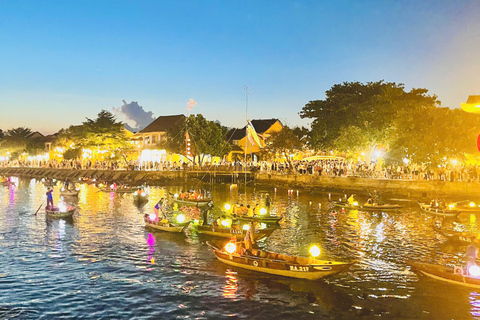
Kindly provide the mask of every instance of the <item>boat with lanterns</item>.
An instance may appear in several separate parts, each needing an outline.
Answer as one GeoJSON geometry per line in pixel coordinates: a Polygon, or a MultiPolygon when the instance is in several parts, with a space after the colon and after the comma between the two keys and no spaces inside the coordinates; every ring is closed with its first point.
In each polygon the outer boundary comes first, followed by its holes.
{"type": "Polygon", "coordinates": [[[213,243],[207,242],[210,247],[219,261],[232,266],[249,270],[287,277],[311,280],[316,280],[339,273],[348,269],[354,263],[328,260],[317,260],[316,258],[320,253],[319,248],[315,246],[311,248],[312,258],[280,254],[263,250],[252,249],[248,251],[244,250],[242,243],[229,242],[222,246],[213,243]]]}
{"type": "Polygon", "coordinates": [[[256,222],[268,224],[278,224],[283,218],[282,216],[272,215],[268,213],[267,209],[261,207],[258,211],[258,215],[253,209],[250,215],[248,213],[248,207],[237,207],[235,204],[234,207],[227,203],[224,206],[223,212],[234,220],[237,220],[241,222],[256,222]]]}
{"type": "Polygon", "coordinates": [[[335,207],[339,207],[351,210],[372,211],[395,211],[399,210],[404,207],[403,206],[396,204],[386,204],[370,203],[366,203],[362,205],[361,206],[358,202],[348,203],[350,202],[339,200],[341,201],[331,201],[331,204],[335,207]]]}
{"type": "Polygon", "coordinates": [[[131,193],[137,190],[130,186],[122,185],[118,186],[114,184],[109,185],[111,186],[106,186],[102,184],[99,187],[101,191],[105,192],[124,193],[131,193]]]}
{"type": "Polygon", "coordinates": [[[166,219],[158,220],[156,214],[145,214],[144,219],[146,227],[157,230],[170,232],[179,233],[183,232],[188,226],[192,220],[185,221],[184,215],[180,214],[176,216],[176,222],[166,219]]]}
{"type": "Polygon", "coordinates": [[[449,205],[448,207],[444,207],[432,205],[429,205],[425,203],[418,202],[418,203],[420,207],[423,212],[429,213],[440,216],[447,217],[454,217],[458,216],[461,212],[461,210],[455,209],[455,205],[449,205]]]}
{"type": "Polygon", "coordinates": [[[183,192],[179,194],[177,194],[177,193],[173,195],[173,202],[183,205],[201,207],[209,205],[209,203],[213,204],[211,197],[207,196],[208,195],[202,193],[198,193],[194,191],[189,191],[191,192],[183,192]]]}
{"type": "Polygon", "coordinates": [[[480,205],[473,201],[467,200],[463,200],[465,201],[461,201],[453,203],[451,204],[455,207],[454,208],[459,210],[463,213],[480,213],[480,205]]]}
{"type": "Polygon", "coordinates": [[[48,206],[45,208],[46,216],[52,218],[65,218],[72,217],[76,211],[77,208],[74,206],[69,206],[62,204],[57,205],[59,206],[48,206]]]}
{"type": "Polygon", "coordinates": [[[480,288],[480,267],[476,265],[469,266],[468,274],[465,267],[437,265],[429,263],[411,261],[408,263],[411,267],[411,270],[422,274],[434,279],[450,283],[468,287],[476,288],[480,288]]]}
{"type": "MultiPolygon", "coordinates": [[[[197,225],[197,231],[202,234],[215,237],[226,238],[231,239],[234,235],[238,241],[244,239],[250,225],[245,225],[242,227],[239,225],[225,226],[203,225],[197,225]]],[[[255,229],[254,235],[254,239],[257,240],[270,236],[276,228],[264,228],[262,229],[255,229]]]]}

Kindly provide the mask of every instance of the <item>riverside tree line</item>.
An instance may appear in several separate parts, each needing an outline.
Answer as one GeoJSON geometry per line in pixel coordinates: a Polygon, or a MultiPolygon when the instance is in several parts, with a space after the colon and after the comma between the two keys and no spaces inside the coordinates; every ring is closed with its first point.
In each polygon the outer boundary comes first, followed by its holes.
{"type": "MultiPolygon", "coordinates": [[[[480,131],[480,117],[457,109],[442,108],[436,95],[429,95],[427,89],[413,89],[407,92],[403,84],[381,81],[364,83],[356,82],[346,82],[332,86],[325,94],[325,99],[309,101],[299,112],[299,117],[312,120],[310,128],[285,126],[280,132],[273,133],[265,146],[258,155],[261,160],[272,160],[284,155],[288,155],[312,149],[318,153],[332,153],[355,159],[362,152],[371,150],[375,147],[380,147],[385,151],[384,160],[386,164],[396,164],[404,162],[419,163],[436,166],[454,157],[458,162],[477,159],[476,138],[480,131]]],[[[63,159],[81,159],[83,149],[95,148],[102,151],[109,160],[128,160],[129,155],[133,154],[134,147],[126,133],[123,123],[117,120],[110,112],[102,110],[96,119],[88,119],[80,125],[74,125],[59,131],[54,145],[61,147],[63,159]]],[[[204,154],[222,157],[230,152],[230,144],[226,139],[227,128],[220,123],[205,119],[200,113],[181,120],[167,132],[167,139],[156,146],[160,149],[165,149],[170,152],[183,154],[185,150],[185,131],[188,131],[192,140],[193,161],[202,164],[204,154]]],[[[0,130],[0,155],[5,155],[9,150],[10,160],[19,159],[23,154],[36,155],[44,152],[44,145],[41,138],[36,138],[29,128],[20,127],[4,131],[0,130]]]]}

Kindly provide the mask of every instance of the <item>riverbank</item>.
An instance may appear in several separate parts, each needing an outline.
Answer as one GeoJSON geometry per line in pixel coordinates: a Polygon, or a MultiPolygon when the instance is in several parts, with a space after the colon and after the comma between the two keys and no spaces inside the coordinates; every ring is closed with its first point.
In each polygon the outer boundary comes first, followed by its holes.
{"type": "MultiPolygon", "coordinates": [[[[448,182],[436,180],[416,180],[386,179],[351,177],[334,177],[310,175],[286,174],[251,173],[247,172],[247,181],[259,184],[266,184],[279,187],[303,189],[311,192],[322,191],[326,189],[331,190],[347,191],[362,193],[375,189],[406,196],[435,197],[442,195],[479,196],[480,182],[448,182]]],[[[245,183],[245,173],[241,172],[197,171],[141,171],[82,169],[78,170],[74,169],[33,168],[27,167],[2,167],[0,171],[0,176],[13,176],[38,179],[45,178],[64,180],[68,178],[72,181],[84,178],[135,185],[147,184],[152,185],[170,185],[188,182],[219,183],[245,183]]]]}

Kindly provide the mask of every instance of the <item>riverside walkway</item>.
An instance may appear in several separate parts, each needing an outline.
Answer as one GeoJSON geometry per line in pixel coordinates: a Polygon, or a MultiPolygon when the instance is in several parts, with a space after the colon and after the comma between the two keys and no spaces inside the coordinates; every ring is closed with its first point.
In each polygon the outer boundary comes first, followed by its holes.
{"type": "Polygon", "coordinates": [[[365,178],[352,176],[338,177],[311,175],[267,173],[259,173],[236,171],[188,170],[162,171],[120,170],[75,169],[42,168],[28,167],[1,167],[0,176],[13,176],[38,179],[47,178],[62,180],[68,179],[75,180],[82,178],[96,179],[97,181],[120,182],[136,185],[145,184],[154,185],[171,184],[178,184],[195,181],[206,183],[228,183],[241,184],[245,182],[245,175],[248,183],[265,184],[280,187],[302,189],[313,192],[324,189],[356,192],[360,193],[375,189],[406,196],[436,197],[440,195],[461,196],[480,196],[480,182],[449,182],[437,180],[426,180],[365,178]]]}

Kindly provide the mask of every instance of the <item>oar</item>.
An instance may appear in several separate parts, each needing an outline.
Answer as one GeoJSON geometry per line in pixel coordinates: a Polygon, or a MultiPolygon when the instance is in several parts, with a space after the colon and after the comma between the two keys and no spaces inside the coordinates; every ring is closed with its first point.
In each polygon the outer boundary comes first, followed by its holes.
{"type": "Polygon", "coordinates": [[[46,197],[42,202],[38,209],[36,211],[34,215],[37,215],[38,212],[43,205],[46,199],[46,197]]]}

